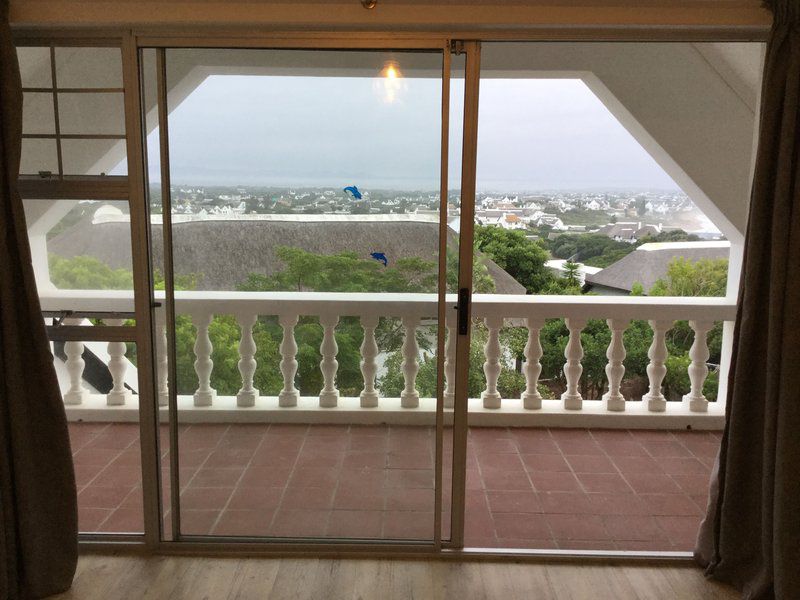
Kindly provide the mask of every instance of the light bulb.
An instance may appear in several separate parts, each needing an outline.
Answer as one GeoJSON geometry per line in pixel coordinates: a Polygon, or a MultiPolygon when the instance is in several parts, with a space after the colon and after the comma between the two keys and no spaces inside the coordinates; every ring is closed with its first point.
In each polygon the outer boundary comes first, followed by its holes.
{"type": "Polygon", "coordinates": [[[390,104],[397,101],[402,91],[406,90],[406,84],[398,64],[395,60],[387,60],[384,64],[379,74],[380,76],[375,82],[375,90],[381,99],[386,103],[390,104]]]}

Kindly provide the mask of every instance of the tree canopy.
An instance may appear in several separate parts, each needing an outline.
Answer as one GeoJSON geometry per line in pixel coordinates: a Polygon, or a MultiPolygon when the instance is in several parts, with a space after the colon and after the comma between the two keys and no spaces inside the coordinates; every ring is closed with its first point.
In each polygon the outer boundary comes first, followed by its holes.
{"type": "Polygon", "coordinates": [[[531,294],[540,293],[553,279],[553,275],[544,264],[549,259],[547,251],[536,242],[528,239],[523,231],[506,229],[490,226],[475,226],[475,249],[486,254],[495,262],[526,288],[527,292],[531,294]]]}

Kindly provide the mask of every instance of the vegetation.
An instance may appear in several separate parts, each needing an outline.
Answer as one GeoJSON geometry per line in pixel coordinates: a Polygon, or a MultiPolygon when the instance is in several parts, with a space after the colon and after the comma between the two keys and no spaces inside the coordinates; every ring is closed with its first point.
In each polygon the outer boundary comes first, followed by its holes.
{"type": "MultiPolygon", "coordinates": [[[[436,292],[437,264],[417,258],[399,259],[390,268],[347,252],[322,257],[296,248],[284,247],[276,249],[284,268],[270,276],[252,274],[237,288],[242,291],[289,291],[397,293],[436,292]]],[[[541,244],[530,240],[521,232],[481,227],[476,230],[475,291],[488,292],[495,290],[485,263],[489,257],[524,284],[529,293],[581,294],[576,263],[567,263],[565,277],[556,277],[543,265],[548,256],[541,244]]],[[[725,260],[692,262],[677,258],[650,291],[650,295],[724,295],[728,266],[725,260]]],[[[132,289],[132,278],[129,270],[110,268],[97,259],[84,256],[71,258],[49,257],[52,283],[63,289],[132,289]]],[[[209,328],[214,366],[211,383],[221,395],[235,395],[242,383],[237,365],[240,328],[233,315],[216,315],[209,328]]],[[[254,385],[265,395],[277,395],[284,384],[278,368],[283,331],[274,316],[260,316],[254,328],[257,368],[254,385]]],[[[337,385],[343,395],[357,396],[363,386],[360,366],[363,332],[357,317],[342,317],[336,329],[338,370],[337,385]]],[[[610,332],[603,320],[590,320],[581,335],[584,352],[581,392],[587,398],[600,398],[607,385],[605,369],[610,332]]],[[[316,395],[323,386],[319,367],[322,330],[316,317],[301,317],[295,329],[298,369],[296,384],[302,395],[316,395]]],[[[549,398],[564,388],[563,364],[568,335],[563,319],[548,320],[540,333],[543,350],[540,392],[549,398]]],[[[398,319],[383,318],[375,332],[379,347],[386,354],[385,369],[377,384],[383,396],[398,396],[403,387],[401,346],[404,332],[398,319]]],[[[506,362],[498,386],[504,397],[518,397],[526,385],[522,370],[528,329],[510,324],[500,332],[506,362]]],[[[678,322],[666,337],[670,356],[664,387],[670,398],[678,398],[690,389],[686,370],[693,333],[686,322],[678,322]]],[[[635,320],[624,333],[626,382],[646,378],[647,354],[653,335],[647,322],[635,320]]],[[[193,349],[196,331],[189,317],[181,314],[176,321],[178,393],[191,394],[196,386],[193,349]]],[[[436,388],[435,325],[420,326],[416,339],[423,353],[416,385],[422,396],[433,396],[436,388]]],[[[483,349],[487,334],[484,324],[475,322],[470,353],[469,396],[478,397],[485,386],[483,349]]],[[[721,350],[721,325],[717,325],[709,334],[710,362],[718,364],[721,350]]],[[[457,280],[457,255],[449,251],[447,259],[447,288],[454,291],[457,280]]],[[[198,276],[178,277],[176,289],[196,289],[198,276]]],[[[705,387],[708,399],[715,398],[718,374],[711,372],[705,387]]],[[[583,252],[593,247],[602,257],[612,244],[581,245],[583,252]]],[[[163,278],[156,273],[156,288],[163,288],[163,278]]],[[[129,357],[135,360],[134,348],[129,350],[129,357]]]]}
{"type": "Polygon", "coordinates": [[[497,227],[487,226],[476,226],[475,231],[475,248],[488,256],[515,279],[524,286],[529,294],[539,293],[551,283],[554,277],[544,264],[549,259],[547,251],[538,243],[526,238],[524,232],[517,230],[508,230],[497,227]]]}
{"type": "Polygon", "coordinates": [[[647,236],[634,243],[613,240],[605,235],[601,234],[562,234],[547,243],[547,248],[555,258],[572,259],[583,263],[589,266],[604,268],[618,261],[644,243],[687,241],[698,241],[698,237],[680,230],[664,231],[654,236],[647,236]]]}

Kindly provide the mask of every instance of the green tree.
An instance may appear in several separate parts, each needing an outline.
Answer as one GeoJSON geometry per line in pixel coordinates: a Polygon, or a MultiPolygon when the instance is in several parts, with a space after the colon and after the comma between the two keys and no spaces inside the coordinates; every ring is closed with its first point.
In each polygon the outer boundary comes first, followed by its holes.
{"type": "Polygon", "coordinates": [[[60,289],[95,289],[118,290],[133,290],[133,279],[131,271],[124,269],[112,269],[100,260],[90,256],[76,256],[68,259],[51,253],[48,258],[51,282],[60,289]]]}
{"type": "Polygon", "coordinates": [[[489,226],[477,226],[475,230],[475,243],[476,249],[487,255],[496,263],[526,288],[528,293],[534,294],[545,288],[553,280],[553,275],[544,264],[548,259],[547,251],[537,243],[526,238],[525,233],[518,230],[507,230],[502,228],[489,226]]]}
{"type": "MultiPolygon", "coordinates": [[[[671,261],[665,276],[656,281],[649,294],[653,296],[725,296],[727,283],[728,260],[723,259],[705,259],[694,262],[681,256],[671,261]]],[[[666,339],[670,356],[666,363],[667,373],[664,383],[666,393],[670,399],[678,399],[691,389],[687,369],[691,361],[688,354],[694,339],[694,333],[687,321],[678,321],[668,333],[666,339]]],[[[716,323],[706,336],[709,349],[709,363],[718,364],[721,360],[722,334],[722,323],[716,323]]],[[[704,394],[711,400],[716,399],[719,376],[718,371],[712,369],[704,384],[704,394]]]]}
{"type": "Polygon", "coordinates": [[[667,272],[664,277],[657,280],[649,292],[650,296],[725,296],[727,283],[728,259],[702,259],[695,262],[683,257],[676,257],[669,264],[667,272]]]}
{"type": "Polygon", "coordinates": [[[579,274],[580,266],[579,264],[568,259],[564,264],[564,273],[563,278],[567,280],[571,286],[580,286],[580,278],[579,274]]]}

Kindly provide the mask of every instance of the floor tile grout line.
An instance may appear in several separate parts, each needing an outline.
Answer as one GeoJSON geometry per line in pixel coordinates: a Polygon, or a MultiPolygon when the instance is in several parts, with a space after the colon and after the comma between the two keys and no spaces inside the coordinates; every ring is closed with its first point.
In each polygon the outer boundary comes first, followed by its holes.
{"type": "MultiPolygon", "coordinates": [[[[307,441],[310,431],[310,426],[307,424],[302,437],[302,441],[297,451],[297,454],[293,462],[286,479],[286,485],[284,485],[268,527],[269,532],[273,532],[276,522],[277,516],[283,505],[283,501],[290,482],[294,475],[297,464],[307,441]]],[[[271,423],[270,428],[271,430],[272,425],[271,423]]]]}
{"type": "MultiPolygon", "coordinates": [[[[183,512],[183,508],[181,499],[185,490],[189,488],[190,485],[207,462],[215,450],[219,448],[220,442],[227,432],[232,428],[229,423],[225,428],[213,447],[209,449],[203,461],[196,469],[185,485],[181,486],[180,477],[178,472],[179,486],[183,488],[178,490],[178,494],[182,517],[183,512]]],[[[220,517],[221,512],[212,523],[209,529],[209,533],[213,530],[220,517]]],[[[178,452],[180,462],[180,453],[181,443],[179,434],[178,439],[178,452]]],[[[193,423],[184,431],[184,435],[193,428],[193,423]]],[[[172,473],[171,465],[168,472],[172,473]]],[[[172,483],[172,477],[170,477],[170,486],[172,483]]],[[[181,530],[183,529],[183,523],[181,523],[181,530]]],[[[183,534],[184,532],[180,530],[179,534],[183,534]]],[[[174,537],[176,532],[172,532],[174,537]]]]}
{"type": "MultiPolygon", "coordinates": [[[[139,440],[138,433],[128,445],[123,448],[118,450],[117,454],[107,462],[97,474],[87,482],[82,491],[91,486],[94,481],[109,468],[110,468],[113,463],[122,453],[139,440]]],[[[104,525],[113,514],[116,509],[112,509],[109,513],[96,527],[97,532],[100,532],[104,525]]],[[[105,432],[113,424],[109,422],[100,432],[105,432]]],[[[96,437],[101,434],[99,433],[94,435],[96,437]]],[[[139,482],[141,485],[141,475],[139,482]]],[[[140,472],[141,470],[141,464],[140,466],[140,472]]]]}
{"type": "MultiPolygon", "coordinates": [[[[216,519],[209,530],[210,535],[215,535],[215,530],[219,524],[221,519],[228,509],[228,507],[240,484],[244,476],[258,451],[264,443],[269,431],[271,424],[261,435],[261,439],[254,449],[249,461],[241,469],[239,477],[232,487],[231,492],[223,507],[219,509],[219,513],[216,519]]],[[[225,434],[219,438],[221,442],[225,434]]],[[[231,430],[230,426],[225,433],[231,430]]],[[[208,458],[214,453],[211,451],[208,458]]],[[[217,449],[219,449],[219,445],[218,443],[217,449]]]]}

